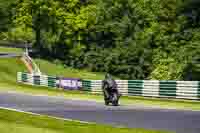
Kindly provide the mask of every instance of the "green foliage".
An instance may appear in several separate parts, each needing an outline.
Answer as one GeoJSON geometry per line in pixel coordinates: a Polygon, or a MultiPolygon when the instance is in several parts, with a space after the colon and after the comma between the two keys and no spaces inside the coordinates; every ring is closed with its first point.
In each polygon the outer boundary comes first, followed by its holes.
{"type": "MultiPolygon", "coordinates": [[[[17,0],[14,5],[8,4],[11,6],[4,6],[0,12],[4,12],[1,23],[8,23],[2,28],[0,27],[4,31],[0,34],[0,38],[8,40],[34,43],[35,48],[39,51],[39,54],[46,58],[57,58],[63,61],[67,65],[76,68],[86,68],[92,71],[105,72],[109,72],[122,78],[127,79],[170,79],[179,80],[184,79],[189,70],[190,65],[194,59],[199,56],[200,30],[200,26],[199,22],[200,18],[200,12],[199,8],[200,2],[193,0],[108,0],[63,0],[17,0]],[[8,7],[12,7],[12,12],[6,15],[5,11],[9,9],[8,7]]],[[[6,5],[3,1],[1,5],[6,5]]]]}
{"type": "Polygon", "coordinates": [[[11,21],[12,14],[14,5],[15,4],[15,0],[5,0],[7,1],[3,0],[0,0],[0,21],[1,19],[0,24],[0,39],[4,39],[5,34],[4,36],[3,32],[6,32],[9,28],[10,27],[12,22],[11,21]]]}
{"type": "Polygon", "coordinates": [[[16,12],[13,20],[15,25],[18,26],[24,26],[28,28],[31,28],[35,37],[35,44],[36,48],[40,49],[43,48],[48,50],[51,52],[55,52],[51,49],[54,49],[56,47],[59,49],[59,46],[54,46],[56,45],[54,44],[63,45],[63,44],[68,45],[65,47],[72,48],[76,43],[77,45],[77,38],[81,35],[79,32],[80,29],[85,29],[90,26],[90,22],[91,24],[95,19],[95,15],[91,14],[91,10],[95,10],[95,6],[86,2],[84,4],[77,0],[66,1],[50,0],[36,0],[32,1],[26,0],[22,0],[24,1],[19,1],[16,8],[16,12]]]}
{"type": "Polygon", "coordinates": [[[168,80],[175,79],[181,79],[181,77],[183,72],[184,66],[183,68],[182,63],[180,63],[178,64],[173,58],[169,58],[167,59],[161,59],[159,60],[159,64],[156,64],[156,68],[152,71],[150,79],[168,80]]]}
{"type": "Polygon", "coordinates": [[[15,42],[22,42],[27,43],[34,42],[34,35],[32,33],[32,29],[30,28],[28,28],[20,26],[18,27],[13,28],[9,31],[4,33],[4,38],[5,40],[9,40],[15,42]]]}

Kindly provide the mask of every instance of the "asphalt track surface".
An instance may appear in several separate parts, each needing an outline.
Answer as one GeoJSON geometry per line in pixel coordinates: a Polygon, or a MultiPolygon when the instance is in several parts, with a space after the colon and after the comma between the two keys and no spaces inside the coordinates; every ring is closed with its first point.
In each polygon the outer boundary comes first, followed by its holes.
{"type": "Polygon", "coordinates": [[[22,54],[8,53],[0,53],[0,58],[8,58],[17,57],[21,57],[22,55],[22,54]]]}
{"type": "Polygon", "coordinates": [[[66,99],[59,97],[37,96],[26,95],[24,94],[10,93],[0,92],[0,107],[10,108],[36,113],[57,117],[78,120],[105,124],[109,124],[115,126],[120,126],[134,128],[141,128],[159,130],[165,130],[174,132],[179,133],[200,133],[200,111],[185,111],[169,109],[162,109],[139,107],[122,105],[117,107],[110,106],[106,106],[102,103],[91,101],[72,100],[66,99]]]}

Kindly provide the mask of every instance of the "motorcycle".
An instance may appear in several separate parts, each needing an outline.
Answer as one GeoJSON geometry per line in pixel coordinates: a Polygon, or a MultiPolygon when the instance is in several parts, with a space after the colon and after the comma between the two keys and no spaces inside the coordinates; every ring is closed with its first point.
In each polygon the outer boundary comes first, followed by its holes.
{"type": "Polygon", "coordinates": [[[105,92],[104,93],[104,97],[105,105],[109,105],[109,103],[112,103],[113,106],[118,106],[119,104],[119,100],[120,96],[121,96],[116,88],[112,88],[110,92],[109,91],[109,96],[107,99],[105,92]]]}

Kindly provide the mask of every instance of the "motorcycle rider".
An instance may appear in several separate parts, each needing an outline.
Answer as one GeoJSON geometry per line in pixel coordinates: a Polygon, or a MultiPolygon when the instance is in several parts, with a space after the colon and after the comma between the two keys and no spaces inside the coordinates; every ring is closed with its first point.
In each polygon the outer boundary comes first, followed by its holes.
{"type": "MultiPolygon", "coordinates": [[[[105,101],[110,100],[110,98],[112,94],[110,93],[112,93],[112,89],[117,89],[117,84],[115,80],[113,79],[109,73],[108,72],[105,76],[105,78],[102,83],[102,88],[104,95],[104,97],[105,101]]],[[[120,96],[119,93],[118,96],[120,96]]]]}

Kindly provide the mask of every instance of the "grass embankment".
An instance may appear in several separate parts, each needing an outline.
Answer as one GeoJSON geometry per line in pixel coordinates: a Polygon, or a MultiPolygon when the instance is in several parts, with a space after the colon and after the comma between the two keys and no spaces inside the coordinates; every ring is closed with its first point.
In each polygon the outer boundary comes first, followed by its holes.
{"type": "Polygon", "coordinates": [[[57,119],[48,117],[49,116],[40,116],[24,113],[17,112],[3,109],[0,109],[0,129],[1,133],[67,133],[65,132],[72,133],[122,133],[166,133],[168,132],[160,131],[156,131],[141,129],[136,129],[120,128],[116,128],[109,126],[104,125],[90,124],[82,123],[75,121],[70,121],[57,119]]]}
{"type": "Polygon", "coordinates": [[[23,50],[19,48],[14,48],[4,47],[0,47],[0,54],[1,52],[4,53],[14,53],[18,54],[23,52],[23,50]]]}
{"type": "Polygon", "coordinates": [[[103,73],[94,72],[90,72],[86,70],[81,70],[75,69],[68,67],[64,67],[63,65],[55,64],[51,63],[51,62],[39,59],[34,60],[39,67],[43,73],[50,75],[54,75],[68,77],[74,78],[89,79],[100,80],[104,78],[105,74],[103,73]]]}

